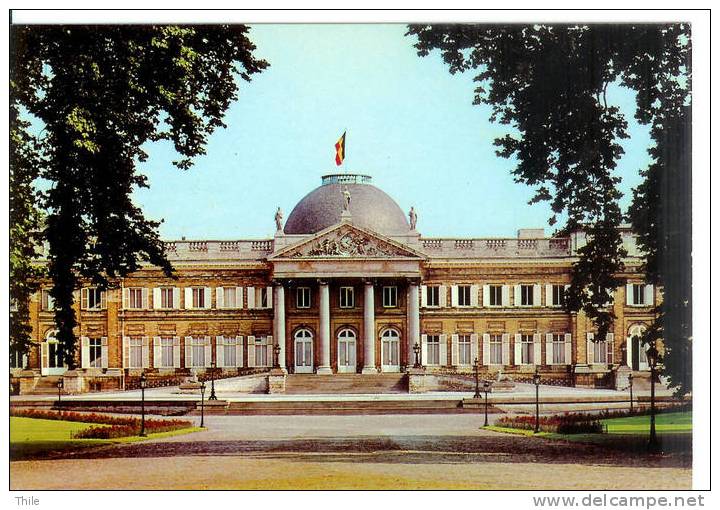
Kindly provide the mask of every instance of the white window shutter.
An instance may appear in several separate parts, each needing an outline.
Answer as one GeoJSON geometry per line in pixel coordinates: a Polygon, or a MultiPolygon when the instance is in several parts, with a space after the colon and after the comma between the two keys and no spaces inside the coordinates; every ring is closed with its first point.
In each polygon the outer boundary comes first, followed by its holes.
{"type": "Polygon", "coordinates": [[[48,367],[49,367],[49,361],[48,359],[49,355],[49,351],[48,342],[45,341],[41,343],[41,370],[43,370],[48,367]]]}
{"type": "Polygon", "coordinates": [[[490,286],[488,285],[483,285],[482,290],[482,307],[486,307],[490,306],[490,286]]]}
{"type": "Polygon", "coordinates": [[[427,286],[425,285],[421,285],[421,307],[425,308],[426,306],[427,308],[427,286]]]}
{"type": "Polygon", "coordinates": [[[541,342],[541,334],[537,333],[533,335],[533,365],[542,365],[541,342]]]}
{"type": "Polygon", "coordinates": [[[440,285],[439,288],[439,305],[442,309],[447,307],[447,287],[444,285],[440,285]]]}
{"type": "Polygon", "coordinates": [[[272,310],[273,306],[273,290],[272,286],[268,286],[266,287],[267,299],[267,308],[272,310]]]}
{"type": "Polygon", "coordinates": [[[539,307],[541,306],[541,302],[542,286],[539,284],[535,284],[533,287],[533,306],[535,307],[539,307]]]}
{"type": "Polygon", "coordinates": [[[236,299],[236,308],[241,309],[243,308],[243,287],[235,287],[236,299]]]}
{"type": "Polygon", "coordinates": [[[148,303],[148,288],[141,288],[141,308],[143,309],[147,309],[149,308],[148,303]]]}
{"type": "Polygon", "coordinates": [[[100,308],[104,311],[107,307],[107,290],[101,290],[100,293],[100,308]]]}
{"type": "Polygon", "coordinates": [[[564,336],[565,344],[564,343],[565,353],[565,358],[564,360],[565,364],[572,364],[572,334],[567,332],[564,336]]]}
{"type": "Polygon", "coordinates": [[[455,308],[458,307],[458,286],[456,285],[452,285],[451,288],[451,307],[455,308]]]}
{"type": "Polygon", "coordinates": [[[509,289],[509,285],[503,285],[502,288],[502,306],[505,307],[509,307],[510,305],[509,289]]]}
{"type": "Polygon", "coordinates": [[[633,302],[633,287],[631,283],[627,283],[629,284],[626,284],[626,305],[631,307],[634,303],[633,302]]]}
{"type": "Polygon", "coordinates": [[[236,347],[235,345],[236,353],[236,367],[244,367],[243,358],[243,344],[244,336],[236,336],[236,347]]]}
{"type": "Polygon", "coordinates": [[[142,368],[150,368],[150,354],[149,337],[143,336],[141,340],[141,348],[142,364],[142,368]]]}
{"type": "Polygon", "coordinates": [[[650,284],[646,285],[644,289],[645,295],[645,305],[650,306],[654,306],[654,285],[650,284]]]}
{"type": "Polygon", "coordinates": [[[108,337],[101,337],[101,368],[108,368],[109,357],[108,354],[108,337]]]}
{"type": "Polygon", "coordinates": [[[83,310],[87,310],[88,308],[88,288],[82,288],[81,291],[81,309],[83,310]]]}
{"type": "Polygon", "coordinates": [[[212,361],[212,353],[211,336],[204,336],[204,348],[205,366],[206,368],[211,367],[212,361]]]}
{"type": "Polygon", "coordinates": [[[439,335],[440,344],[439,346],[440,360],[440,366],[448,366],[447,337],[446,333],[439,335]]]}
{"type": "Polygon", "coordinates": [[[205,287],[204,290],[204,309],[208,309],[212,308],[211,304],[211,288],[209,287],[205,287]]]}
{"type": "Polygon", "coordinates": [[[518,365],[522,364],[522,351],[521,334],[515,334],[514,337],[515,342],[514,343],[514,365],[518,365]]]}
{"type": "Polygon", "coordinates": [[[632,360],[632,353],[633,345],[632,338],[633,337],[629,336],[626,339],[626,364],[627,366],[632,368],[633,365],[632,360]]]}
{"type": "Polygon", "coordinates": [[[519,285],[514,285],[514,288],[513,303],[515,307],[521,306],[522,299],[521,298],[521,286],[519,285]]]}
{"type": "Polygon", "coordinates": [[[587,333],[587,363],[589,364],[593,364],[594,362],[594,333],[587,333]]]}
{"type": "Polygon", "coordinates": [[[181,357],[180,340],[180,336],[173,336],[173,364],[174,368],[180,368],[181,364],[181,357]]]}
{"type": "Polygon", "coordinates": [[[193,362],[192,349],[192,345],[191,347],[193,337],[185,336],[185,368],[188,368],[194,366],[193,362]]]}
{"type": "Polygon", "coordinates": [[[159,336],[153,337],[153,353],[154,361],[153,365],[156,369],[162,367],[162,360],[161,339],[159,336]]]}
{"type": "Polygon", "coordinates": [[[502,335],[502,365],[510,365],[510,335],[506,333],[502,335]]]}
{"type": "Polygon", "coordinates": [[[614,363],[614,333],[608,333],[606,337],[607,355],[607,363],[610,364],[614,363]]]}
{"type": "Polygon", "coordinates": [[[255,336],[248,336],[248,348],[247,350],[248,354],[247,367],[256,367],[255,360],[256,362],[255,355],[255,336]]]}
{"type": "MultiPolygon", "coordinates": [[[[216,307],[217,309],[221,309],[225,308],[224,301],[224,288],[222,287],[217,287],[216,290],[216,307]]],[[[220,338],[222,337],[217,337],[220,338]]]]}
{"type": "Polygon", "coordinates": [[[123,336],[122,339],[123,361],[123,368],[129,368],[130,365],[129,352],[128,338],[123,336]]]}
{"type": "Polygon", "coordinates": [[[470,286],[470,303],[471,307],[478,307],[479,305],[479,294],[480,286],[476,284],[474,284],[470,286]]]}
{"type": "Polygon", "coordinates": [[[224,354],[224,336],[216,336],[216,364],[219,369],[225,367],[224,354]]]}
{"type": "Polygon", "coordinates": [[[475,364],[475,360],[478,359],[478,334],[473,333],[472,335],[471,333],[471,358],[470,362],[474,365],[475,364]]]}
{"type": "MultiPolygon", "coordinates": [[[[81,340],[81,368],[89,368],[89,338],[82,335],[81,340]]],[[[87,290],[86,288],[82,290],[87,290]]]]}
{"type": "Polygon", "coordinates": [[[156,287],[157,288],[153,288],[153,309],[159,309],[162,307],[161,296],[161,289],[156,287]]]}
{"type": "Polygon", "coordinates": [[[454,366],[459,365],[459,335],[455,334],[451,334],[451,359],[449,364],[454,366]]]}
{"type": "Polygon", "coordinates": [[[193,291],[191,287],[186,287],[184,290],[184,309],[192,309],[193,307],[193,291]]]}
{"type": "Polygon", "coordinates": [[[548,307],[554,306],[553,299],[553,285],[548,283],[545,287],[545,306],[548,307]]]}
{"type": "Polygon", "coordinates": [[[247,304],[248,309],[255,309],[255,288],[254,286],[250,286],[248,287],[247,288],[247,300],[248,306],[247,304]]]}
{"type": "Polygon", "coordinates": [[[421,335],[421,364],[424,366],[428,365],[427,364],[427,336],[428,335],[425,334],[421,335]]]}
{"type": "Polygon", "coordinates": [[[490,334],[483,334],[482,347],[482,361],[483,365],[490,365],[490,334]]]}
{"type": "Polygon", "coordinates": [[[129,309],[129,301],[130,289],[128,288],[123,288],[122,291],[122,302],[123,310],[125,310],[129,309]]]}
{"type": "Polygon", "coordinates": [[[553,359],[553,334],[548,332],[545,336],[546,360],[546,365],[550,366],[554,364],[553,359]]]}

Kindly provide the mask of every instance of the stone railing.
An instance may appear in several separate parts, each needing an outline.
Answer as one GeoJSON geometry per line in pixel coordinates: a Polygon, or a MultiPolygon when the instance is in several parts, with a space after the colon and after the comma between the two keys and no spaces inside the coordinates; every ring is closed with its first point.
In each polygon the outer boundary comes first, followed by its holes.
{"type": "Polygon", "coordinates": [[[197,241],[180,240],[164,242],[165,251],[170,260],[207,260],[233,258],[255,260],[260,260],[273,251],[274,240],[247,240],[215,241],[211,240],[203,241],[197,241]]]}
{"type": "Polygon", "coordinates": [[[421,239],[421,247],[431,258],[444,257],[452,258],[485,257],[565,257],[571,255],[570,243],[568,238],[506,238],[464,239],[442,238],[421,239]]]}

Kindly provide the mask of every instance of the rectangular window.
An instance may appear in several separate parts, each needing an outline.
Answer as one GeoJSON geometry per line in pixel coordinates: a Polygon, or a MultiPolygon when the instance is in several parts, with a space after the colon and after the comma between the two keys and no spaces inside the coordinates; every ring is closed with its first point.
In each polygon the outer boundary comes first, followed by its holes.
{"type": "Polygon", "coordinates": [[[196,338],[194,337],[189,338],[191,349],[191,360],[186,360],[186,363],[190,362],[189,366],[194,368],[205,367],[205,342],[203,337],[196,338]]]}
{"type": "Polygon", "coordinates": [[[426,346],[427,360],[425,360],[425,365],[440,365],[440,335],[427,335],[427,344],[426,346]]]}
{"type": "Polygon", "coordinates": [[[354,287],[340,287],[340,308],[354,308],[354,287]]]}
{"type": "Polygon", "coordinates": [[[41,291],[41,295],[42,303],[41,303],[43,311],[54,311],[55,307],[54,302],[54,298],[50,295],[50,291],[45,289],[41,291]]]}
{"type": "Polygon", "coordinates": [[[460,285],[457,287],[458,295],[458,306],[463,307],[467,307],[471,306],[471,286],[467,285],[460,285]]]}
{"type": "Polygon", "coordinates": [[[427,307],[440,307],[440,286],[426,286],[427,298],[427,307]]]}
{"type": "Polygon", "coordinates": [[[520,306],[532,306],[534,302],[534,285],[520,285],[521,297],[520,306]]]}
{"type": "Polygon", "coordinates": [[[383,307],[397,307],[397,286],[384,286],[383,289],[383,307]]]}
{"type": "Polygon", "coordinates": [[[471,365],[475,362],[471,358],[471,335],[458,335],[458,361],[459,365],[471,365]]]}
{"type": "Polygon", "coordinates": [[[238,307],[239,300],[237,294],[237,289],[234,287],[224,287],[223,290],[223,308],[227,308],[230,309],[238,307]]]}
{"type": "Polygon", "coordinates": [[[237,361],[236,338],[225,338],[225,344],[222,346],[223,350],[223,360],[224,366],[229,367],[233,367],[237,366],[237,361]]]}
{"type": "Polygon", "coordinates": [[[102,306],[102,295],[103,291],[96,287],[85,289],[87,296],[87,301],[86,305],[88,310],[100,310],[102,306]]]}
{"type": "Polygon", "coordinates": [[[601,364],[608,363],[608,358],[607,354],[608,348],[608,344],[606,341],[598,342],[593,342],[594,357],[593,359],[594,363],[599,363],[601,364]]]}
{"type": "Polygon", "coordinates": [[[164,287],[160,289],[161,304],[161,308],[166,309],[172,309],[176,307],[177,303],[174,303],[174,293],[172,287],[164,287]]]}
{"type": "Polygon", "coordinates": [[[490,357],[489,364],[502,365],[502,334],[490,334],[490,357]]]}
{"type": "Polygon", "coordinates": [[[161,349],[161,354],[160,367],[165,368],[172,368],[174,365],[174,341],[173,337],[161,337],[160,341],[161,349]]]}
{"type": "Polygon", "coordinates": [[[552,359],[554,364],[566,364],[565,355],[565,347],[564,334],[552,334],[552,359]]]}
{"type": "Polygon", "coordinates": [[[205,308],[205,289],[202,287],[192,287],[192,308],[199,309],[205,308]]]}
{"type": "Polygon", "coordinates": [[[129,360],[129,368],[143,368],[142,343],[142,338],[128,338],[129,360]]]}
{"type": "Polygon", "coordinates": [[[641,284],[632,284],[632,304],[639,306],[645,305],[645,285],[641,284]]]}
{"type": "Polygon", "coordinates": [[[102,368],[102,343],[101,338],[89,338],[89,366],[92,368],[102,368]]]}
{"type": "Polygon", "coordinates": [[[25,368],[24,358],[24,354],[18,349],[10,349],[10,368],[20,369],[25,368]]]}
{"type": "Polygon", "coordinates": [[[128,288],[128,309],[143,309],[143,298],[142,300],[143,288],[128,288]]]}
{"type": "Polygon", "coordinates": [[[264,367],[269,366],[268,361],[268,351],[267,336],[255,336],[255,366],[260,367],[264,367]]]}
{"type": "Polygon", "coordinates": [[[296,308],[311,308],[311,289],[308,287],[298,287],[296,290],[296,308]]]}
{"type": "Polygon", "coordinates": [[[260,293],[260,300],[259,298],[260,308],[264,309],[269,308],[269,298],[268,294],[269,290],[266,286],[262,288],[258,289],[260,293]]]}
{"type": "Polygon", "coordinates": [[[565,299],[565,285],[552,285],[552,303],[549,304],[549,306],[560,307],[564,305],[565,299]]]}
{"type": "Polygon", "coordinates": [[[533,359],[534,350],[533,345],[533,334],[521,334],[521,358],[520,363],[526,365],[533,364],[534,360],[533,359]]]}
{"type": "Polygon", "coordinates": [[[502,306],[502,285],[489,285],[489,306],[502,306]]]}

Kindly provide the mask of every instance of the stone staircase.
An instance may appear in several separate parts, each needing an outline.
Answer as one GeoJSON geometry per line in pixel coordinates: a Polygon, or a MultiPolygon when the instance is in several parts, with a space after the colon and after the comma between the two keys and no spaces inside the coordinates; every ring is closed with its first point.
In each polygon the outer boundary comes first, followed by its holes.
{"type": "MultiPolygon", "coordinates": [[[[218,409],[204,410],[209,414],[246,415],[371,415],[394,414],[479,414],[477,409],[462,408],[461,399],[453,400],[428,400],[407,399],[401,400],[294,400],[229,402],[227,408],[222,410],[218,409]]],[[[197,408],[192,414],[200,414],[197,408]]],[[[493,408],[490,412],[498,412],[493,408]]]]}
{"type": "Polygon", "coordinates": [[[292,374],[287,376],[286,385],[286,394],[353,394],[408,393],[408,384],[406,374],[398,373],[388,374],[337,374],[327,375],[305,374],[292,374]]]}
{"type": "MultiPolygon", "coordinates": [[[[58,392],[57,387],[57,382],[63,378],[60,376],[44,376],[39,379],[35,387],[30,394],[35,395],[57,395],[58,392]]],[[[66,393],[63,389],[60,394],[65,395],[66,393]]]]}

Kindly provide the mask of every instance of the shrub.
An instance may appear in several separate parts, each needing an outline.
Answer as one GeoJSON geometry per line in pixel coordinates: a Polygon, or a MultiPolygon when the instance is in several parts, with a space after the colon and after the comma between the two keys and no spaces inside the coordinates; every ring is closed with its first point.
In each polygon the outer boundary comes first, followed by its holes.
{"type": "MultiPolygon", "coordinates": [[[[545,416],[540,417],[539,422],[539,431],[566,434],[591,433],[601,433],[603,429],[602,423],[591,416],[578,413],[568,413],[563,415],[545,416]]],[[[534,430],[535,426],[535,416],[504,416],[497,420],[498,426],[527,430],[534,430]]]]}

